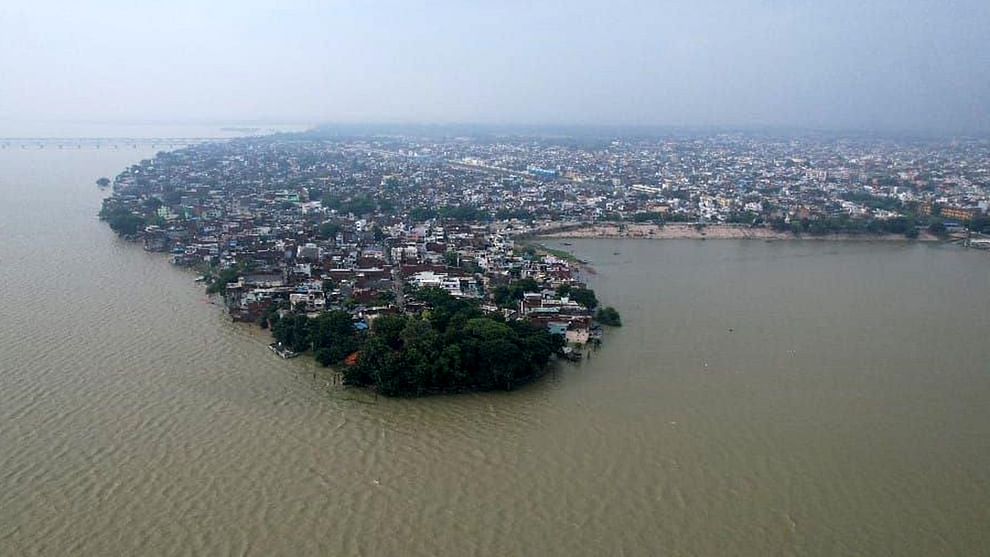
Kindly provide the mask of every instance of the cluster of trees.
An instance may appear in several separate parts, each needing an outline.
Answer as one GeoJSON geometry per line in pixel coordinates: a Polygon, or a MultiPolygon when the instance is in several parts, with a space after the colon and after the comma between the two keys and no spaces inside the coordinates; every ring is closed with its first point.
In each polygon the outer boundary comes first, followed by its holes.
{"type": "Polygon", "coordinates": [[[968,223],[968,227],[971,231],[976,232],[985,233],[990,233],[990,217],[982,216],[973,219],[968,223]]]}
{"type": "Polygon", "coordinates": [[[631,220],[636,223],[643,223],[648,222],[661,223],[664,219],[664,214],[659,212],[638,212],[632,215],[631,220]]]}
{"type": "Polygon", "coordinates": [[[458,253],[454,251],[449,251],[444,254],[445,264],[449,267],[458,268],[471,273],[483,273],[484,269],[479,265],[477,261],[472,259],[470,260],[462,259],[458,253]]]}
{"type": "Polygon", "coordinates": [[[549,362],[551,356],[563,346],[564,340],[558,335],[551,335],[543,328],[523,321],[505,322],[497,318],[484,316],[475,303],[454,298],[442,290],[427,289],[417,293],[417,297],[429,303],[432,309],[421,317],[400,315],[381,317],[373,322],[372,329],[363,342],[357,364],[343,370],[346,384],[373,387],[385,395],[420,395],[429,393],[474,390],[508,389],[539,374],[549,362]]]}
{"type": "Polygon", "coordinates": [[[742,211],[740,212],[733,212],[728,215],[726,219],[726,223],[738,224],[757,225],[763,222],[762,216],[752,211],[742,211]]]}
{"type": "Polygon", "coordinates": [[[112,207],[105,204],[99,215],[100,219],[106,221],[114,232],[118,234],[127,236],[135,234],[145,227],[147,222],[145,217],[134,213],[129,209],[120,206],[112,207]]]}
{"type": "Polygon", "coordinates": [[[904,207],[900,200],[896,198],[880,196],[877,196],[864,192],[849,191],[842,194],[841,197],[847,201],[851,201],[872,209],[879,209],[891,211],[903,211],[904,207]]]}
{"type": "Polygon", "coordinates": [[[437,211],[434,209],[422,207],[415,207],[409,211],[410,218],[416,221],[423,221],[438,217],[437,211]]]}
{"type": "Polygon", "coordinates": [[[536,292],[540,291],[540,286],[533,278],[527,278],[513,282],[509,285],[501,285],[496,287],[492,290],[492,294],[494,301],[499,307],[508,308],[515,308],[517,302],[523,299],[525,293],[530,292],[536,292]]]}
{"type": "MultiPolygon", "coordinates": [[[[501,307],[515,307],[515,303],[523,299],[525,292],[539,292],[542,288],[533,278],[525,278],[512,282],[509,286],[501,285],[494,288],[492,294],[495,303],[501,307]]],[[[594,309],[599,304],[594,290],[580,287],[573,287],[565,283],[556,290],[558,295],[567,297],[588,309],[594,309]]]]}
{"type": "Polygon", "coordinates": [[[937,219],[931,219],[929,224],[926,230],[931,234],[937,236],[943,236],[947,233],[947,229],[945,225],[941,220],[937,219]]]}
{"type": "Polygon", "coordinates": [[[487,221],[491,220],[491,216],[486,212],[476,207],[468,205],[461,205],[459,206],[450,206],[438,208],[437,215],[442,219],[447,219],[457,221],[465,221],[469,222],[480,221],[487,221]]]}
{"type": "Polygon", "coordinates": [[[491,214],[476,207],[468,205],[460,205],[456,206],[446,206],[437,208],[417,207],[410,211],[410,218],[419,221],[427,220],[436,218],[448,220],[470,222],[487,222],[492,220],[491,214]]]}
{"type": "Polygon", "coordinates": [[[206,290],[207,294],[218,294],[225,295],[228,283],[237,281],[238,277],[245,271],[245,267],[239,266],[235,266],[219,271],[216,275],[208,277],[209,283],[206,290]]]}
{"type": "Polygon", "coordinates": [[[622,325],[621,318],[618,312],[614,307],[609,306],[604,308],[600,308],[597,312],[595,318],[601,324],[608,326],[615,326],[617,327],[622,325]]]}
{"type": "Polygon", "coordinates": [[[334,239],[338,233],[342,230],[342,225],[335,222],[326,222],[321,224],[318,230],[319,239],[326,240],[334,239]]]}
{"type": "Polygon", "coordinates": [[[477,390],[508,389],[539,374],[564,344],[563,337],[551,334],[543,328],[523,321],[506,322],[497,317],[486,317],[475,302],[457,299],[440,289],[426,289],[416,292],[416,297],[430,305],[431,309],[420,316],[404,315],[386,315],[375,320],[369,332],[357,331],[349,314],[344,311],[331,311],[313,319],[299,314],[289,314],[282,318],[272,317],[272,334],[279,343],[296,352],[312,350],[317,361],[326,366],[341,363],[357,352],[357,362],[343,369],[345,384],[375,388],[383,394],[393,396],[412,396],[432,393],[477,390]]]}
{"type": "Polygon", "coordinates": [[[366,195],[359,195],[346,199],[334,194],[326,194],[322,200],[322,205],[327,208],[333,210],[343,213],[352,213],[356,215],[362,215],[375,212],[379,205],[378,201],[371,197],[366,195]]]}
{"type": "Polygon", "coordinates": [[[598,301],[594,290],[586,288],[570,288],[568,294],[569,298],[588,309],[593,309],[598,306],[598,301]]]}
{"type": "Polygon", "coordinates": [[[845,215],[840,216],[812,220],[808,219],[795,220],[785,224],[782,218],[771,221],[771,227],[777,230],[788,230],[795,234],[808,233],[814,235],[823,235],[833,233],[864,234],[901,234],[909,238],[916,238],[919,234],[917,228],[917,221],[912,217],[899,217],[888,219],[871,219],[867,220],[853,219],[845,215]]]}
{"type": "Polygon", "coordinates": [[[495,220],[506,220],[517,219],[523,221],[530,221],[536,218],[537,214],[531,211],[523,209],[500,209],[495,212],[495,220]]]}
{"type": "Polygon", "coordinates": [[[296,352],[312,350],[317,361],[326,366],[339,363],[360,348],[363,340],[354,326],[350,316],[347,312],[338,310],[322,314],[313,319],[301,314],[291,314],[281,318],[271,317],[271,328],[274,338],[284,346],[296,352]]]}

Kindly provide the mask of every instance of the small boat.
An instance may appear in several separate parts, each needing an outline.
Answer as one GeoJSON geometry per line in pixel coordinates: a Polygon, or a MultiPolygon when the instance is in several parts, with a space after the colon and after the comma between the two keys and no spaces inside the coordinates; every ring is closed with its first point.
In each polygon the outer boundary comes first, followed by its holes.
{"type": "Polygon", "coordinates": [[[573,362],[582,361],[582,354],[581,352],[570,347],[565,347],[562,351],[562,356],[566,359],[573,362]]]}
{"type": "Polygon", "coordinates": [[[564,246],[571,246],[574,244],[567,242],[561,242],[561,245],[564,246]]]}
{"type": "Polygon", "coordinates": [[[207,279],[207,277],[202,275],[193,280],[197,283],[205,282],[207,279]]]}

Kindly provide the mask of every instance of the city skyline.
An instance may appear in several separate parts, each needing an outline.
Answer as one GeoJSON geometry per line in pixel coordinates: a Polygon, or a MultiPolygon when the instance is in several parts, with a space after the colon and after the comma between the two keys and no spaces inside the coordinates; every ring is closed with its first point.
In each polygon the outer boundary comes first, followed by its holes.
{"type": "Polygon", "coordinates": [[[875,2],[865,6],[843,1],[824,6],[803,2],[755,1],[648,4],[624,2],[605,10],[593,3],[507,3],[496,6],[467,6],[455,3],[354,5],[293,2],[275,8],[259,3],[174,3],[167,10],[102,1],[84,7],[60,2],[23,3],[0,7],[0,69],[6,77],[0,85],[0,129],[21,121],[157,121],[365,122],[515,125],[644,126],[817,129],[887,132],[984,133],[990,131],[990,42],[983,31],[990,22],[990,6],[971,0],[952,2],[875,2]]]}

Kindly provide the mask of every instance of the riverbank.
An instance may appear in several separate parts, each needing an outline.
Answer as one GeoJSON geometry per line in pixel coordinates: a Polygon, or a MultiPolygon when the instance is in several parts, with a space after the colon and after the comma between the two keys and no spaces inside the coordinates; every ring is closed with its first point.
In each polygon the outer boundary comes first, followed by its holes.
{"type": "MultiPolygon", "coordinates": [[[[777,240],[820,240],[843,241],[909,241],[905,236],[898,234],[862,234],[834,233],[821,235],[803,234],[797,235],[787,231],[778,231],[768,228],[753,228],[746,225],[736,225],[726,224],[706,225],[700,228],[695,225],[678,223],[661,225],[649,224],[631,224],[601,223],[578,228],[540,234],[537,238],[592,238],[615,239],[652,239],[657,240],[690,239],[704,240],[713,239],[747,239],[772,241],[777,240]]],[[[922,232],[914,241],[939,241],[938,237],[922,232]]]]}

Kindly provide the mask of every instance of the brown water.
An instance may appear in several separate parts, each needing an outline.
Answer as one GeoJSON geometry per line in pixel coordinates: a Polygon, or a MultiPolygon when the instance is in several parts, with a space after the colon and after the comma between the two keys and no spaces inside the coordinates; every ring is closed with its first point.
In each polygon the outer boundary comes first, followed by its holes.
{"type": "Polygon", "coordinates": [[[265,350],[266,337],[255,328],[230,324],[185,271],[116,238],[95,217],[101,195],[92,182],[150,153],[7,149],[0,156],[0,555],[306,554],[429,555],[978,555],[990,551],[990,257],[952,247],[879,243],[574,241],[576,252],[595,263],[598,296],[621,310],[626,326],[609,332],[604,347],[591,358],[517,392],[392,401],[329,386],[325,375],[306,360],[280,361],[265,350]]]}

